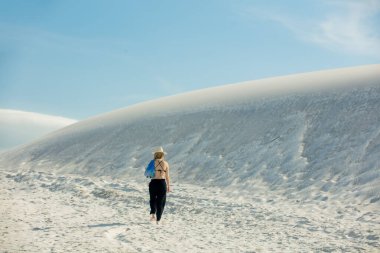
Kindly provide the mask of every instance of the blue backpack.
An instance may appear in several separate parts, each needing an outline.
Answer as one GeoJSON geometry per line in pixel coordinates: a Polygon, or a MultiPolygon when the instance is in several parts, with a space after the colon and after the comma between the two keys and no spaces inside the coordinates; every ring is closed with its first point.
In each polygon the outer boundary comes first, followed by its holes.
{"type": "Polygon", "coordinates": [[[155,174],[155,161],[153,160],[151,160],[146,169],[144,175],[148,178],[154,178],[155,174]]]}

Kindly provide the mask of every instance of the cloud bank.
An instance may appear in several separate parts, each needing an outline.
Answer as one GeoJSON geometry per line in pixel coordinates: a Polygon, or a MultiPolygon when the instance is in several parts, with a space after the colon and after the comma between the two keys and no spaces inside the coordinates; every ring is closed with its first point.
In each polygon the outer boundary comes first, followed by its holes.
{"type": "Polygon", "coordinates": [[[20,111],[14,110],[0,109],[0,152],[1,152],[33,140],[46,134],[76,122],[76,120],[60,117],[30,112],[20,111]]]}

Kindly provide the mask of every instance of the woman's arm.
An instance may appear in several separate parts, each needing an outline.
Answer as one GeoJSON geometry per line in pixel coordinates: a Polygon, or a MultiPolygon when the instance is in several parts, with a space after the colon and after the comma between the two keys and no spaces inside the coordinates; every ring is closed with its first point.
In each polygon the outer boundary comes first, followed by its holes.
{"type": "Polygon", "coordinates": [[[167,188],[167,192],[170,192],[170,177],[169,172],[170,170],[168,162],[167,165],[166,178],[167,188]]]}

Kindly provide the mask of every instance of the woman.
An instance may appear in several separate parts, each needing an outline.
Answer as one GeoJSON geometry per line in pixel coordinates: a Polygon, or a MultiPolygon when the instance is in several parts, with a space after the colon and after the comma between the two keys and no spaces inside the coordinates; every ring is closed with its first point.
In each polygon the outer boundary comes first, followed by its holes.
{"type": "Polygon", "coordinates": [[[160,147],[153,152],[154,156],[154,165],[155,171],[154,176],[149,184],[150,202],[150,206],[151,210],[150,213],[151,217],[151,221],[157,220],[156,221],[159,225],[165,204],[166,200],[166,193],[170,191],[170,182],[169,169],[169,165],[164,159],[165,153],[162,147],[160,147]]]}

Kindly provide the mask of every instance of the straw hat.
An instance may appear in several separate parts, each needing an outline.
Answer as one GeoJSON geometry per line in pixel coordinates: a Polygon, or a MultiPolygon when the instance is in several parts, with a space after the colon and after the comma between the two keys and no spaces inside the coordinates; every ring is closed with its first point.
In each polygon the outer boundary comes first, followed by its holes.
{"type": "Polygon", "coordinates": [[[161,153],[165,154],[165,155],[168,153],[164,152],[164,151],[162,147],[159,147],[155,149],[153,153],[152,151],[152,154],[161,153]]]}

